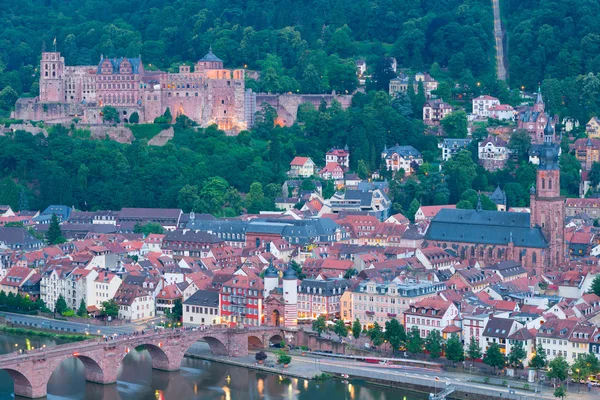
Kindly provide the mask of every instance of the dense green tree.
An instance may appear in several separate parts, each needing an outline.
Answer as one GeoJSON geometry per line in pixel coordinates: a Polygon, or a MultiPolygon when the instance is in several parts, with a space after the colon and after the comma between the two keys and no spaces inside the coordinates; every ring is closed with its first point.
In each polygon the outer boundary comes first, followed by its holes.
{"type": "Polygon", "coordinates": [[[414,354],[418,354],[423,352],[423,346],[424,344],[420,334],[418,327],[413,325],[407,333],[407,351],[414,354]]]}
{"type": "Polygon", "coordinates": [[[464,350],[463,346],[457,334],[452,334],[447,341],[445,354],[447,359],[453,362],[460,362],[464,361],[465,357],[464,350]]]}
{"type": "Polygon", "coordinates": [[[591,293],[593,293],[599,296],[600,296],[600,275],[596,275],[593,280],[589,291],[591,293]]]}
{"type": "Polygon", "coordinates": [[[136,223],[134,227],[134,233],[143,234],[144,236],[145,237],[151,234],[163,234],[164,232],[164,228],[158,223],[153,222],[149,222],[145,224],[136,223]]]}
{"type": "Polygon", "coordinates": [[[523,362],[527,357],[527,352],[523,345],[523,341],[516,341],[514,345],[511,348],[511,350],[508,356],[508,362],[512,367],[516,368],[520,368],[523,366],[523,362]]]}
{"type": "Polygon", "coordinates": [[[113,299],[106,301],[102,302],[102,314],[106,317],[117,318],[118,316],[119,311],[119,307],[115,300],[113,299]]]}
{"type": "Polygon", "coordinates": [[[475,359],[481,359],[483,355],[481,349],[480,345],[478,340],[476,340],[472,337],[469,343],[469,345],[467,351],[467,355],[473,364],[475,359]]]}
{"type": "Polygon", "coordinates": [[[251,184],[249,193],[247,194],[245,199],[247,212],[251,214],[257,214],[261,211],[265,211],[269,208],[266,204],[263,190],[261,182],[255,182],[251,184]]]}
{"type": "Polygon", "coordinates": [[[364,160],[359,160],[358,163],[357,173],[360,179],[367,179],[369,175],[369,172],[366,164],[364,160]]]}
{"type": "Polygon", "coordinates": [[[442,339],[439,330],[435,329],[430,331],[425,340],[425,348],[429,353],[430,358],[435,359],[439,358],[441,354],[442,350],[442,339]]]}
{"type": "Polygon", "coordinates": [[[176,299],[172,310],[170,314],[172,319],[176,322],[180,322],[182,318],[183,314],[183,310],[182,301],[181,299],[176,299]]]}
{"type": "Polygon", "coordinates": [[[60,244],[66,242],[66,239],[62,235],[58,217],[53,213],[51,219],[48,230],[46,233],[46,239],[48,243],[52,245],[56,244],[60,244]]]}
{"type": "Polygon", "coordinates": [[[548,370],[546,374],[547,378],[553,378],[557,380],[559,384],[568,378],[569,365],[565,358],[560,355],[552,360],[548,364],[548,370]]]}
{"type": "Polygon", "coordinates": [[[367,335],[371,341],[374,346],[380,346],[384,341],[384,336],[382,328],[378,323],[379,322],[374,322],[373,326],[367,331],[367,335]]]}
{"type": "Polygon", "coordinates": [[[528,160],[528,152],[531,145],[531,137],[527,131],[523,130],[516,130],[511,136],[508,145],[508,147],[513,153],[517,155],[520,160],[528,160]]]}
{"type": "Polygon", "coordinates": [[[340,337],[347,337],[348,335],[348,330],[345,325],[343,320],[342,319],[338,319],[335,323],[332,329],[332,331],[340,337]]]}
{"type": "Polygon", "coordinates": [[[139,123],[139,114],[137,112],[133,112],[130,116],[129,118],[129,122],[133,124],[135,124],[139,123]]]}
{"type": "Polygon", "coordinates": [[[320,337],[323,332],[327,329],[325,317],[322,315],[320,315],[313,321],[312,326],[312,330],[317,333],[319,337],[320,337]]]}
{"type": "Polygon", "coordinates": [[[473,161],[470,152],[465,150],[461,150],[444,164],[443,170],[448,178],[448,186],[450,190],[450,201],[457,201],[461,194],[472,187],[472,183],[477,174],[477,167],[473,161]]]}
{"type": "Polygon", "coordinates": [[[392,348],[393,354],[395,354],[399,348],[406,340],[406,333],[403,325],[399,323],[396,318],[392,318],[392,319],[386,322],[385,325],[384,339],[388,341],[392,348]]]}
{"type": "Polygon", "coordinates": [[[492,367],[496,370],[496,368],[503,368],[505,364],[505,356],[501,353],[499,345],[496,343],[492,343],[488,348],[485,353],[483,358],[483,362],[488,365],[492,367]]]}
{"type": "Polygon", "coordinates": [[[88,316],[87,309],[85,302],[82,300],[80,303],[79,307],[76,314],[80,317],[86,317],[88,316]]]}
{"type": "Polygon", "coordinates": [[[529,364],[529,367],[537,371],[536,372],[546,367],[547,363],[546,352],[544,348],[543,348],[541,344],[538,344],[536,348],[535,352],[529,364]]]}
{"type": "Polygon", "coordinates": [[[55,304],[54,311],[56,313],[61,314],[67,310],[68,308],[66,301],[62,295],[59,295],[59,296],[55,304]]]}
{"type": "Polygon", "coordinates": [[[554,391],[553,394],[555,397],[563,399],[567,396],[567,391],[565,386],[557,386],[554,391]]]}
{"type": "Polygon", "coordinates": [[[359,322],[358,317],[354,322],[353,320],[352,329],[352,334],[355,339],[359,339],[360,335],[362,329],[360,321],[359,322]]]}
{"type": "Polygon", "coordinates": [[[18,97],[18,93],[10,86],[5,86],[0,92],[0,109],[6,110],[10,110],[14,105],[18,97]]]}
{"type": "Polygon", "coordinates": [[[589,177],[591,186],[595,188],[596,187],[600,184],[600,163],[596,162],[594,162],[591,169],[589,173],[589,177]]]}
{"type": "Polygon", "coordinates": [[[460,110],[451,113],[443,119],[442,119],[441,123],[447,136],[453,138],[465,138],[468,133],[468,123],[467,116],[465,112],[460,110]]]}
{"type": "Polygon", "coordinates": [[[102,109],[102,117],[104,122],[106,122],[119,123],[120,121],[119,113],[117,109],[111,106],[104,106],[102,109]]]}

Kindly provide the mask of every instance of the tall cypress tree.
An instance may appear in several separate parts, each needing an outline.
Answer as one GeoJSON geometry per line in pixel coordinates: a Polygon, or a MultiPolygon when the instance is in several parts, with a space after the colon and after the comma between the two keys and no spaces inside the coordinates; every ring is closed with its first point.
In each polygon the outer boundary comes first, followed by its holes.
{"type": "Polygon", "coordinates": [[[52,214],[50,225],[48,230],[46,233],[46,239],[48,243],[52,245],[57,244],[64,243],[66,240],[62,235],[61,229],[59,223],[58,217],[54,214],[52,214]]]}

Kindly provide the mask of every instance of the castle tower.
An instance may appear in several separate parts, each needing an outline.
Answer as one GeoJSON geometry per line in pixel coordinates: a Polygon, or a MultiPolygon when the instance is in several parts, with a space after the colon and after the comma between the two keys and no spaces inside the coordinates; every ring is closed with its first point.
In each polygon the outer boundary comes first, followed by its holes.
{"type": "Polygon", "coordinates": [[[296,327],[298,314],[297,309],[297,300],[298,278],[295,271],[289,266],[288,266],[283,275],[283,297],[285,302],[284,309],[284,327],[296,327]]]}
{"type": "Polygon", "coordinates": [[[268,267],[265,272],[264,277],[263,294],[263,298],[267,298],[273,289],[277,288],[279,280],[279,275],[277,269],[275,269],[271,261],[268,267]]]}
{"type": "Polygon", "coordinates": [[[40,64],[40,81],[39,85],[40,91],[40,102],[65,102],[64,87],[64,69],[65,65],[64,58],[60,56],[60,52],[55,51],[53,52],[43,52],[40,64]]]}
{"type": "Polygon", "coordinates": [[[530,201],[531,211],[531,226],[537,226],[541,228],[549,246],[547,251],[544,255],[536,254],[534,259],[532,254],[531,264],[537,273],[542,273],[545,266],[555,268],[563,264],[565,255],[564,222],[564,200],[560,195],[560,174],[558,162],[559,156],[555,145],[546,143],[540,152],[540,161],[537,173],[535,194],[532,190],[530,201]]]}

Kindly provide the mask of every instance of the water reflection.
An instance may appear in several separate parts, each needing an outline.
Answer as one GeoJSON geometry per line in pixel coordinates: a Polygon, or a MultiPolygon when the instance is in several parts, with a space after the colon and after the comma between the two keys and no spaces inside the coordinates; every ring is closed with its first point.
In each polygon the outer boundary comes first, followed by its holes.
{"type": "MultiPolygon", "coordinates": [[[[84,378],[84,366],[77,358],[66,359],[54,372],[48,384],[48,399],[53,400],[73,399],[98,400],[200,400],[339,400],[390,400],[394,399],[417,400],[427,399],[426,395],[405,392],[401,390],[376,387],[357,381],[346,383],[339,380],[330,380],[323,382],[317,382],[269,374],[237,367],[194,359],[184,359],[180,372],[165,372],[152,369],[151,358],[148,352],[132,350],[125,358],[118,374],[118,383],[114,385],[101,385],[86,382],[84,378]]],[[[16,336],[5,335],[0,337],[0,353],[5,353],[26,345],[26,339],[16,336]]],[[[0,370],[0,400],[13,399],[13,381],[6,372],[0,370]]],[[[30,338],[31,347],[50,346],[60,344],[53,340],[30,338]]]]}

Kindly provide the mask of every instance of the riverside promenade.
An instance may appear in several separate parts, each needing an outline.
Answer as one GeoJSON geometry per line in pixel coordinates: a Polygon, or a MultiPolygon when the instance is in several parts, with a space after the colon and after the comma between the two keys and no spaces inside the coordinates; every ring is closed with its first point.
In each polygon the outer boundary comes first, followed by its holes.
{"type": "MultiPolygon", "coordinates": [[[[472,399],[483,400],[502,399],[525,400],[544,399],[548,400],[555,399],[551,388],[545,387],[541,393],[519,389],[487,384],[483,383],[480,377],[421,368],[396,365],[388,365],[368,364],[356,361],[346,360],[338,360],[321,356],[306,355],[302,356],[300,352],[291,351],[292,361],[288,368],[276,364],[276,356],[273,351],[267,350],[268,357],[264,364],[275,364],[271,367],[257,364],[252,353],[247,356],[234,358],[212,354],[207,346],[202,343],[196,343],[187,352],[185,356],[234,365],[263,371],[280,375],[307,379],[311,379],[324,373],[339,377],[343,374],[349,374],[349,380],[360,379],[376,384],[401,388],[426,393],[441,392],[448,385],[452,385],[456,390],[450,397],[454,399],[472,399]]],[[[589,393],[582,391],[579,395],[576,391],[570,390],[569,397],[585,400],[599,399],[598,393],[589,393]]]]}

